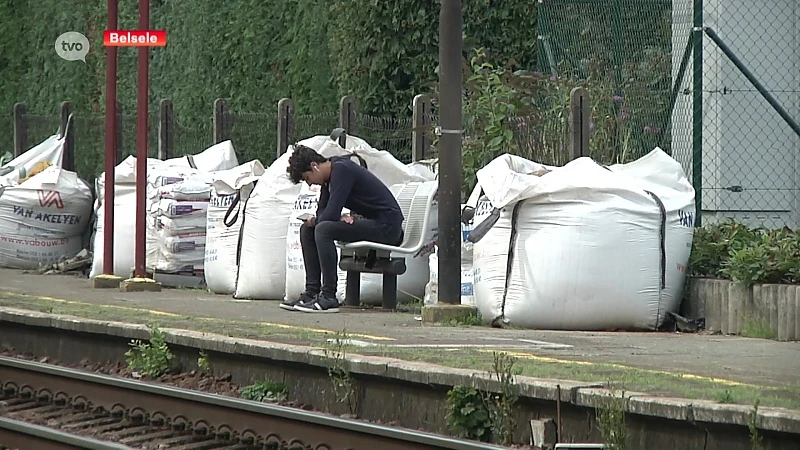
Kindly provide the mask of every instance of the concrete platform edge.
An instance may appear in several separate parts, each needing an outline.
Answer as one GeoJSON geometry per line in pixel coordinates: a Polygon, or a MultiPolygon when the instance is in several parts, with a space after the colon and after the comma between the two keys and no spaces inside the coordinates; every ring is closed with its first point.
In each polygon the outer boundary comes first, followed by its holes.
{"type": "MultiPolygon", "coordinates": [[[[347,358],[350,371],[356,374],[389,378],[412,383],[446,386],[466,385],[496,391],[496,382],[492,382],[486,373],[473,370],[450,368],[433,364],[380,357],[349,354],[347,358]]],[[[326,368],[326,359],[322,350],[312,347],[284,344],[261,340],[234,338],[209,333],[165,328],[167,343],[203,350],[286,361],[326,368]]],[[[626,391],[626,411],[632,414],[683,421],[703,422],[723,425],[748,426],[752,407],[745,405],[721,404],[710,401],[660,397],[626,391]]],[[[120,322],[96,320],[10,308],[0,309],[0,325],[5,322],[29,326],[42,327],[130,339],[149,339],[149,333],[146,326],[120,322]]],[[[560,386],[561,401],[581,407],[594,408],[611,395],[620,395],[598,384],[517,376],[516,380],[522,397],[541,400],[555,401],[560,386]]],[[[770,407],[759,407],[756,423],[759,429],[800,435],[800,411],[770,407]]]]}

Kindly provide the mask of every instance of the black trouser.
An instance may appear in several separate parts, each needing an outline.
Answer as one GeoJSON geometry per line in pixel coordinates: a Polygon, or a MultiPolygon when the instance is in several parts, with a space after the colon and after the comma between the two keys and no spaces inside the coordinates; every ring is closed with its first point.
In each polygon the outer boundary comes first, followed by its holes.
{"type": "Polygon", "coordinates": [[[307,293],[313,295],[320,292],[330,298],[335,298],[337,283],[337,273],[338,259],[335,241],[348,242],[367,241],[391,245],[399,245],[403,234],[401,224],[386,224],[367,219],[356,219],[351,225],[341,221],[326,221],[318,224],[313,227],[309,227],[304,223],[300,229],[300,237],[306,276],[306,283],[305,288],[307,293]]]}

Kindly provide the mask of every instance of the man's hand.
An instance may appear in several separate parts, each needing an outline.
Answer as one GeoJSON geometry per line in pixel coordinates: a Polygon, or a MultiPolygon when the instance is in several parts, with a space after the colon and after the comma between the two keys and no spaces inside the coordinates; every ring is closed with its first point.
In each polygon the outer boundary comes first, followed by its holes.
{"type": "Polygon", "coordinates": [[[305,225],[308,227],[314,227],[315,225],[315,216],[312,216],[307,219],[306,218],[305,225]]]}
{"type": "Polygon", "coordinates": [[[354,220],[354,217],[351,215],[347,215],[347,214],[341,216],[341,221],[342,221],[348,224],[353,224],[354,220]]]}

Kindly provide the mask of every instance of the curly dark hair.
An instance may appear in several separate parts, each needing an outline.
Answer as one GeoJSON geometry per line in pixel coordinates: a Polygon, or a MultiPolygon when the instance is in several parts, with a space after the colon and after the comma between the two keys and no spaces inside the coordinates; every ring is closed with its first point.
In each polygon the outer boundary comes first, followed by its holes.
{"type": "Polygon", "coordinates": [[[303,179],[302,174],[311,170],[311,163],[315,163],[320,164],[326,162],[328,159],[309,147],[302,145],[295,145],[294,150],[288,161],[287,173],[289,177],[294,184],[300,183],[303,179]]]}

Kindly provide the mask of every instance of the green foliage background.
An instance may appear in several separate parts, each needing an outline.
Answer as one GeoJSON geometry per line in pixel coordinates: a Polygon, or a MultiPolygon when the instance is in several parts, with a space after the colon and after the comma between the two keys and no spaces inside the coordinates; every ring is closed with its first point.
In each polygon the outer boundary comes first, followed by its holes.
{"type": "MultiPolygon", "coordinates": [[[[160,98],[172,98],[177,117],[184,123],[210,120],[214,98],[226,98],[234,111],[273,111],[279,98],[292,97],[300,114],[336,110],[338,96],[351,93],[359,99],[360,112],[373,115],[409,115],[411,98],[436,78],[435,69],[438,59],[438,2],[419,0],[392,2],[372,0],[229,0],[223,3],[206,0],[151,0],[151,28],[168,30],[168,46],[151,50],[151,98],[153,110],[160,98]]],[[[102,114],[105,88],[105,50],[101,42],[106,23],[105,2],[96,0],[0,0],[0,109],[9,115],[15,102],[24,101],[32,113],[53,114],[61,101],[70,100],[77,112],[102,114]],[[88,36],[92,46],[85,63],[61,61],[53,50],[56,38],[65,31],[78,31],[88,36]]],[[[464,0],[465,34],[503,60],[513,60],[522,65],[535,63],[535,8],[533,2],[518,0],[464,0]]],[[[124,48],[119,51],[118,97],[125,111],[135,111],[137,50],[124,48]]],[[[138,27],[137,1],[120,1],[119,29],[130,29],[138,27]]]]}

